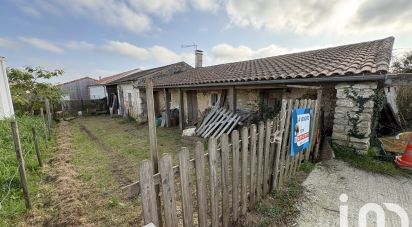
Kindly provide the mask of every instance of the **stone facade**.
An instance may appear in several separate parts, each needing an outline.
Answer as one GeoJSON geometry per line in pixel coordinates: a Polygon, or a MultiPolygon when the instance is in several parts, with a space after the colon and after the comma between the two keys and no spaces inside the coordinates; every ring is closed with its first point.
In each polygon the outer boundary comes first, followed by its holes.
{"type": "Polygon", "coordinates": [[[332,139],[333,143],[349,148],[355,149],[359,154],[366,154],[369,148],[370,142],[370,138],[374,104],[373,99],[374,94],[378,84],[374,82],[368,82],[366,83],[358,83],[354,84],[344,83],[337,84],[335,87],[336,91],[336,104],[334,116],[334,121],[332,139]],[[364,102],[362,105],[362,98],[364,102]]]}

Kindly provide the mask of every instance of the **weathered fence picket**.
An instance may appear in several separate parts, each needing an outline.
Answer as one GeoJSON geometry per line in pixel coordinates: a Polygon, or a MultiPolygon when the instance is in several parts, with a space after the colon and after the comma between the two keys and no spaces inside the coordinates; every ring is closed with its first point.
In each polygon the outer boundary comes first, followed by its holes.
{"type": "MultiPolygon", "coordinates": [[[[208,142],[208,150],[205,154],[204,145],[200,142],[196,143],[194,154],[194,159],[190,160],[189,151],[186,147],[179,153],[179,166],[172,166],[172,157],[168,154],[163,155],[159,162],[159,173],[154,174],[153,164],[147,160],[141,163],[139,173],[140,181],[128,186],[134,195],[141,193],[144,223],[152,223],[158,226],[176,226],[182,221],[185,226],[231,226],[238,222],[240,217],[246,214],[247,210],[254,209],[255,204],[273,190],[277,190],[283,183],[297,172],[302,162],[307,160],[313,150],[313,144],[303,151],[291,156],[291,136],[295,136],[291,124],[292,111],[297,108],[311,108],[310,132],[309,137],[312,144],[314,141],[319,105],[318,101],[302,99],[303,100],[283,100],[279,113],[274,119],[270,119],[264,122],[259,122],[258,127],[253,124],[248,127],[244,126],[239,136],[239,131],[235,130],[229,135],[224,133],[216,138],[212,136],[208,142]],[[180,198],[182,202],[183,220],[178,220],[176,203],[180,198]],[[161,186],[162,208],[157,205],[155,187],[161,186]],[[179,182],[175,178],[180,178],[181,197],[177,198],[176,186],[179,182]],[[196,199],[192,197],[196,190],[196,199]],[[197,216],[197,222],[193,218],[197,216]],[[192,178],[197,180],[192,182],[192,178]]],[[[218,118],[221,113],[216,109],[214,115],[209,118],[218,118]]],[[[207,128],[203,133],[209,133],[207,128]]]]}

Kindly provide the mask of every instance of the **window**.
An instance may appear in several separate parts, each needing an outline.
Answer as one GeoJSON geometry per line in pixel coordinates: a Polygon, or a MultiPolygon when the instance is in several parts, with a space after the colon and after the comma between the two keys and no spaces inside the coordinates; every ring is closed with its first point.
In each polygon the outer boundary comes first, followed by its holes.
{"type": "Polygon", "coordinates": [[[210,97],[210,104],[213,106],[217,104],[218,100],[219,97],[217,93],[212,93],[210,97]]]}
{"type": "Polygon", "coordinates": [[[132,107],[132,100],[131,93],[128,93],[128,103],[129,107],[132,107]]]}

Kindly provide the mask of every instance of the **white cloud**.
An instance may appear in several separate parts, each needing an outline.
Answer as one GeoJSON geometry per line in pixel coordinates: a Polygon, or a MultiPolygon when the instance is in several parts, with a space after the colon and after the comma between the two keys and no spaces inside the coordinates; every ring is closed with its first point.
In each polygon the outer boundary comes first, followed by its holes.
{"type": "Polygon", "coordinates": [[[9,39],[0,37],[0,48],[14,48],[16,45],[17,44],[13,41],[9,39]]]}
{"type": "Polygon", "coordinates": [[[193,8],[204,11],[215,11],[220,8],[223,3],[223,1],[221,0],[191,0],[191,5],[192,3],[193,8]]]}
{"type": "Polygon", "coordinates": [[[19,40],[30,45],[35,47],[41,49],[51,52],[58,53],[63,53],[64,51],[65,50],[56,45],[48,41],[33,37],[19,37],[19,40]]]}
{"type": "Polygon", "coordinates": [[[235,47],[229,44],[219,44],[213,47],[212,50],[213,57],[218,61],[223,62],[229,62],[247,60],[284,54],[290,52],[290,51],[284,48],[272,44],[266,47],[261,48],[254,50],[249,47],[242,45],[235,47]]]}
{"type": "Polygon", "coordinates": [[[65,47],[69,49],[84,50],[91,50],[95,49],[95,45],[87,42],[85,41],[70,41],[66,43],[65,42],[65,47]]]}
{"type": "Polygon", "coordinates": [[[135,9],[141,12],[145,12],[151,14],[157,15],[162,17],[167,20],[168,20],[176,13],[185,10],[186,6],[186,0],[149,0],[151,1],[143,0],[131,0],[130,3],[134,8],[135,9]]]}

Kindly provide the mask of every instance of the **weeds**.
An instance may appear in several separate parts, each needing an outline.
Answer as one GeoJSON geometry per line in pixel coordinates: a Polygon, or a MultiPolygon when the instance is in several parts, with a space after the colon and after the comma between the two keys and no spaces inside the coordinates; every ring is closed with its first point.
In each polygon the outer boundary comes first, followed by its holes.
{"type": "Polygon", "coordinates": [[[335,144],[334,149],[336,157],[348,163],[354,167],[365,170],[366,171],[371,172],[388,175],[406,175],[406,172],[401,169],[397,168],[393,160],[387,161],[380,159],[378,159],[370,153],[367,155],[361,155],[352,150],[339,146],[335,144]]]}
{"type": "Polygon", "coordinates": [[[316,164],[314,163],[305,161],[300,167],[300,171],[301,170],[306,173],[309,174],[316,166],[316,164]]]}

